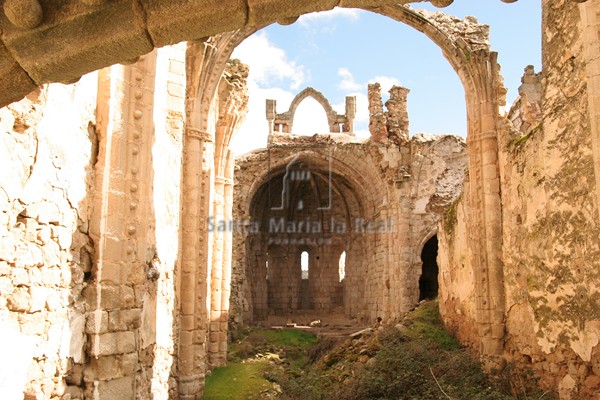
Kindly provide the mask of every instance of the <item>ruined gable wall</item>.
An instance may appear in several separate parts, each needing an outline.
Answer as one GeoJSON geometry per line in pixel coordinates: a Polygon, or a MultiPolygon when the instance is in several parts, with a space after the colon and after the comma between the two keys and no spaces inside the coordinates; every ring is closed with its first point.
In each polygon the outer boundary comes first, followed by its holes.
{"type": "MultiPolygon", "coordinates": [[[[545,387],[557,390],[563,399],[589,399],[598,397],[599,377],[600,300],[598,296],[600,263],[600,232],[590,125],[589,95],[592,88],[586,85],[586,59],[583,52],[584,29],[580,16],[580,5],[570,2],[555,2],[545,1],[543,5],[543,72],[541,104],[543,122],[539,124],[526,115],[528,108],[520,106],[513,109],[499,139],[503,224],[503,255],[506,302],[505,358],[510,363],[533,370],[545,387]]],[[[471,207],[463,200],[455,206],[440,227],[444,232],[440,241],[441,285],[440,303],[446,323],[464,343],[478,343],[477,332],[472,326],[476,314],[468,307],[476,301],[473,290],[475,282],[468,264],[470,248],[462,232],[480,228],[472,225],[469,213],[471,207]]],[[[532,79],[530,70],[524,79],[532,79]]]]}
{"type": "Polygon", "coordinates": [[[0,344],[0,392],[4,398],[58,398],[68,392],[76,398],[81,396],[82,364],[86,362],[85,305],[82,294],[92,268],[93,245],[88,234],[90,215],[90,191],[94,183],[94,168],[98,147],[95,129],[95,106],[97,74],[93,72],[74,85],[53,84],[43,87],[21,101],[0,110],[0,336],[3,340],[0,344]]]}
{"type": "MultiPolygon", "coordinates": [[[[392,230],[390,234],[373,233],[355,234],[350,238],[351,245],[347,246],[346,277],[344,284],[345,312],[347,316],[364,321],[374,322],[379,316],[385,321],[398,320],[418,302],[421,271],[421,250],[426,241],[434,235],[440,215],[459,195],[467,164],[465,143],[461,138],[450,136],[416,135],[406,146],[386,145],[372,142],[364,143],[350,143],[334,136],[320,135],[315,137],[291,138],[281,135],[277,139],[279,145],[289,144],[293,148],[288,151],[283,148],[271,150],[271,168],[295,152],[293,145],[306,145],[326,144],[333,149],[335,161],[354,167],[344,171],[337,171],[351,179],[359,178],[354,174],[362,175],[382,186],[375,190],[367,185],[353,188],[364,213],[352,217],[362,217],[372,221],[392,219],[392,230]]],[[[243,229],[234,229],[232,305],[232,321],[234,326],[255,321],[264,315],[255,312],[257,307],[264,307],[267,300],[266,285],[256,288],[254,279],[263,280],[267,272],[264,268],[266,249],[259,236],[243,229]]],[[[234,221],[248,221],[250,217],[250,205],[257,180],[263,177],[269,166],[268,151],[258,151],[241,157],[237,161],[234,200],[234,221]]],[[[339,253],[331,259],[337,262],[339,253]]]]}

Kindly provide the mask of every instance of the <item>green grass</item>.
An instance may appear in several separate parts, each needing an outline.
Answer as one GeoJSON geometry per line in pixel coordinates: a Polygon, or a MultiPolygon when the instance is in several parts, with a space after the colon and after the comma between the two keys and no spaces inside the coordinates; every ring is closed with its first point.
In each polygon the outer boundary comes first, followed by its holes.
{"type": "Polygon", "coordinates": [[[204,400],[250,400],[263,398],[265,391],[273,391],[273,375],[283,373],[279,370],[274,370],[269,361],[259,356],[272,353],[286,359],[288,373],[295,373],[307,362],[306,350],[317,343],[318,339],[314,335],[297,330],[290,329],[272,330],[261,328],[255,328],[244,331],[240,339],[230,345],[229,358],[230,362],[228,366],[216,369],[206,378],[204,400]]]}
{"type": "Polygon", "coordinates": [[[206,384],[203,400],[247,400],[255,398],[262,392],[272,388],[272,384],[263,377],[263,373],[267,367],[268,361],[262,361],[253,363],[237,363],[224,367],[215,369],[206,379],[206,384]]]}
{"type": "Polygon", "coordinates": [[[505,367],[496,380],[484,374],[478,362],[444,329],[436,300],[422,304],[404,319],[401,326],[383,328],[361,338],[340,340],[326,339],[319,341],[311,334],[294,329],[270,330],[262,328],[248,329],[230,347],[230,366],[214,370],[206,379],[205,400],[255,400],[269,398],[289,400],[426,400],[451,398],[458,400],[549,400],[554,397],[540,393],[532,376],[523,376],[521,371],[505,367]],[[514,382],[532,382],[531,386],[513,385],[514,382]]]}
{"type": "Polygon", "coordinates": [[[445,329],[441,321],[437,304],[436,302],[427,302],[415,310],[411,315],[410,323],[407,330],[406,335],[414,340],[420,341],[424,346],[435,347],[448,351],[453,350],[458,350],[462,347],[445,329]]]}
{"type": "Polygon", "coordinates": [[[274,346],[287,347],[291,347],[305,349],[317,343],[318,339],[312,334],[297,330],[291,329],[272,330],[266,329],[258,329],[253,332],[263,335],[267,341],[274,346]]]}
{"type": "MultiPolygon", "coordinates": [[[[491,400],[540,399],[541,393],[534,387],[515,392],[508,381],[504,382],[492,379],[483,372],[478,362],[445,330],[439,314],[437,301],[426,302],[409,314],[400,327],[388,327],[365,339],[344,341],[305,368],[305,373],[298,376],[283,376],[280,383],[283,389],[283,400],[426,400],[451,398],[455,400],[491,400]]],[[[545,395],[544,400],[552,398],[545,395]]]]}

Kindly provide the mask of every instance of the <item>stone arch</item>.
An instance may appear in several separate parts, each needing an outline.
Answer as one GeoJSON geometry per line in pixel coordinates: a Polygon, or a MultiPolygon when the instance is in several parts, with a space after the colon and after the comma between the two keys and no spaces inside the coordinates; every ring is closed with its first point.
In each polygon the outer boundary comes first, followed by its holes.
{"type": "MultiPolygon", "coordinates": [[[[336,157],[334,152],[329,159],[330,154],[318,149],[306,149],[297,154],[293,154],[271,163],[268,171],[254,179],[244,201],[248,202],[256,196],[261,187],[265,185],[271,178],[279,173],[293,160],[302,161],[308,161],[313,168],[330,171],[335,175],[342,176],[347,182],[347,187],[352,191],[363,193],[362,202],[358,204],[358,212],[362,215],[375,215],[381,206],[388,204],[391,195],[387,190],[387,186],[378,172],[376,166],[363,160],[353,160],[352,164],[336,157]]],[[[244,215],[243,218],[249,218],[249,215],[244,215]]]]}
{"type": "MultiPolygon", "coordinates": [[[[226,0],[209,4],[196,2],[144,1],[137,2],[127,1],[86,0],[70,4],[30,1],[29,6],[24,12],[19,0],[6,0],[3,5],[3,12],[0,16],[0,27],[3,32],[0,47],[0,105],[4,106],[23,97],[37,86],[49,82],[72,82],[89,72],[117,63],[130,62],[156,48],[198,38],[204,38],[248,26],[263,26],[275,22],[286,24],[293,23],[300,15],[312,12],[329,10],[338,5],[336,1],[316,1],[291,3],[284,0],[271,0],[266,3],[240,0],[226,0]]],[[[360,0],[347,4],[353,7],[376,7],[388,1],[378,0],[360,0]]],[[[452,1],[430,0],[434,5],[447,6],[452,1]]],[[[417,0],[403,0],[402,3],[409,3],[417,0]]]]}
{"type": "MultiPolygon", "coordinates": [[[[288,113],[289,117],[289,120],[293,123],[297,109],[302,102],[309,97],[311,97],[319,103],[324,110],[326,114],[329,128],[331,132],[336,131],[334,129],[337,119],[337,113],[333,109],[330,103],[326,97],[320,92],[311,87],[308,87],[298,93],[291,103],[288,113]]],[[[290,123],[290,132],[292,131],[292,127],[290,123]]]]}
{"type": "MultiPolygon", "coordinates": [[[[363,8],[397,20],[422,32],[441,48],[442,53],[456,72],[464,86],[467,106],[467,142],[472,203],[477,205],[468,224],[483,228],[483,234],[474,235],[470,239],[473,244],[471,255],[476,281],[481,284],[476,288],[478,295],[477,309],[481,342],[481,354],[488,356],[497,356],[502,353],[504,330],[504,294],[502,258],[501,206],[499,189],[498,138],[499,107],[504,104],[506,91],[503,85],[496,53],[491,51],[488,42],[488,28],[472,19],[458,20],[450,18],[443,14],[416,10],[400,5],[384,5],[372,8],[363,8]]],[[[217,60],[209,56],[214,46],[209,43],[200,43],[194,51],[196,58],[202,60],[201,65],[207,65],[206,73],[202,67],[204,90],[195,92],[203,96],[202,106],[199,110],[202,119],[210,105],[210,99],[205,93],[214,93],[215,86],[233,49],[254,32],[257,28],[245,28],[234,32],[218,35],[219,47],[217,60]]]]}
{"type": "MultiPolygon", "coordinates": [[[[313,312],[338,307],[348,310],[347,316],[362,304],[344,304],[345,285],[361,285],[368,281],[360,273],[367,274],[367,270],[362,267],[371,253],[363,250],[375,244],[375,238],[371,235],[360,234],[356,227],[358,219],[371,220],[377,217],[381,206],[380,201],[388,197],[388,185],[382,182],[376,166],[367,162],[357,165],[349,165],[342,159],[336,159],[334,152],[331,164],[324,157],[330,155],[326,148],[312,149],[300,153],[300,157],[285,149],[272,149],[261,151],[266,156],[260,159],[265,172],[245,182],[248,189],[237,195],[237,208],[241,214],[237,218],[250,220],[266,229],[257,234],[241,234],[236,240],[244,246],[243,255],[245,259],[249,286],[247,301],[252,309],[243,318],[248,321],[260,321],[271,315],[281,315],[286,312],[293,313],[300,309],[295,306],[310,304],[313,312]],[[333,207],[316,213],[296,214],[282,210],[275,212],[269,205],[269,195],[278,196],[281,192],[281,181],[286,174],[288,163],[296,161],[306,163],[311,171],[316,173],[322,181],[330,178],[328,174],[319,172],[327,169],[332,172],[331,181],[333,201],[333,207]],[[283,215],[292,217],[287,220],[302,221],[320,219],[329,226],[315,235],[301,233],[302,239],[307,238],[308,242],[295,242],[293,236],[266,230],[272,218],[278,219],[283,215]],[[295,257],[305,250],[310,252],[311,264],[308,283],[300,281],[294,269],[295,257]],[[284,272],[273,271],[277,274],[275,283],[264,281],[263,262],[262,258],[268,251],[269,259],[281,266],[284,272]],[[352,278],[341,283],[339,277],[339,257],[344,250],[355,261],[352,269],[347,267],[347,275],[356,274],[352,278]],[[330,229],[332,220],[345,223],[345,228],[334,233],[330,229]],[[310,302],[293,293],[311,294],[310,302]],[[267,159],[267,152],[275,152],[267,159]],[[267,171],[267,161],[272,171],[267,171]],[[291,253],[292,259],[284,258],[291,253]],[[288,293],[279,293],[288,288],[288,293]],[[287,310],[288,303],[293,306],[287,310]],[[290,298],[291,302],[283,301],[290,298]]],[[[290,205],[295,206],[296,202],[291,200],[290,205]]]]}

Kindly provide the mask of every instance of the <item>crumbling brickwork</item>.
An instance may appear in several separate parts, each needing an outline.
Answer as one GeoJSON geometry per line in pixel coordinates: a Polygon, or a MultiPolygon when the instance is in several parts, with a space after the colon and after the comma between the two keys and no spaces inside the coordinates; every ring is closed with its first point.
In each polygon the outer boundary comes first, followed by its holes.
{"type": "Polygon", "coordinates": [[[19,102],[0,110],[0,171],[0,304],[0,327],[2,362],[0,366],[0,393],[6,398],[44,399],[69,395],[81,399],[83,382],[83,366],[89,361],[85,331],[86,304],[83,293],[92,273],[94,246],[89,234],[91,211],[91,191],[94,185],[94,170],[98,149],[94,112],[95,86],[95,73],[73,86],[53,85],[42,87],[19,102]]]}

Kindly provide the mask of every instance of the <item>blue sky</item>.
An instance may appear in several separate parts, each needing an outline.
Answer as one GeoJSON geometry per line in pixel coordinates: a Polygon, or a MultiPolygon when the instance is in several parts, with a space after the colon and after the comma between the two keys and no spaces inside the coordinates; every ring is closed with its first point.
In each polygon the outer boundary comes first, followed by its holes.
{"type": "MultiPolygon", "coordinates": [[[[272,25],[258,32],[244,42],[235,50],[234,55],[250,66],[249,88],[250,96],[250,112],[232,145],[237,155],[266,145],[267,127],[265,116],[265,99],[277,99],[279,112],[286,112],[293,97],[305,87],[310,86],[323,93],[338,112],[343,112],[345,96],[356,95],[358,104],[356,130],[359,136],[368,136],[368,121],[366,96],[368,83],[377,82],[382,84],[384,99],[393,83],[410,88],[409,105],[411,135],[422,132],[442,134],[450,133],[466,136],[466,119],[464,90],[455,72],[444,58],[439,48],[420,32],[386,17],[365,11],[350,9],[336,9],[330,12],[305,15],[291,26],[272,25]]],[[[509,92],[507,98],[509,105],[515,100],[525,66],[533,64],[538,72],[541,67],[541,0],[523,0],[510,4],[495,0],[455,0],[454,4],[442,10],[461,18],[467,15],[475,15],[480,22],[491,25],[491,46],[498,52],[503,75],[509,92]]],[[[303,102],[298,110],[294,124],[294,133],[305,134],[323,133],[327,130],[324,112],[310,99],[303,102]]],[[[439,10],[425,2],[414,6],[433,11],[439,10]]]]}

